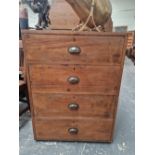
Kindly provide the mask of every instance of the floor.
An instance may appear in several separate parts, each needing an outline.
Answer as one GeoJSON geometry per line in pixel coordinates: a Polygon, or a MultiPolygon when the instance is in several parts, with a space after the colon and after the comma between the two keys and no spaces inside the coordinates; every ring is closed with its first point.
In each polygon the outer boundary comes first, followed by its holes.
{"type": "Polygon", "coordinates": [[[96,143],[62,142],[54,142],[50,141],[46,142],[38,142],[33,139],[32,123],[31,120],[30,113],[28,112],[24,114],[20,117],[20,130],[19,134],[20,150],[20,155],[134,155],[135,149],[135,114],[134,116],[135,110],[135,68],[132,62],[127,57],[125,60],[125,64],[123,74],[120,95],[119,100],[119,104],[117,118],[115,130],[114,140],[113,143],[109,144],[105,143],[96,143]]]}

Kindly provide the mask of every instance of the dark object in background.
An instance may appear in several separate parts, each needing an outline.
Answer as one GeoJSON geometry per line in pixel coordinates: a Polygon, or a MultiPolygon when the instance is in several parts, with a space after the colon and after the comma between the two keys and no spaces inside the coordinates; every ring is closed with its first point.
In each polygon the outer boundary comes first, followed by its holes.
{"type": "Polygon", "coordinates": [[[126,56],[131,59],[135,66],[135,44],[133,44],[132,48],[127,49],[126,52],[126,56]]]}
{"type": "Polygon", "coordinates": [[[128,26],[115,26],[114,28],[114,32],[127,32],[128,30],[128,26]]]}
{"type": "Polygon", "coordinates": [[[34,13],[38,13],[38,23],[35,25],[37,29],[47,28],[48,26],[48,24],[50,24],[49,14],[50,6],[48,2],[48,0],[31,0],[27,1],[27,2],[29,6],[32,10],[34,13]]]}
{"type": "Polygon", "coordinates": [[[21,33],[20,22],[19,24],[19,40],[23,39],[22,38],[21,33]]]}
{"type": "Polygon", "coordinates": [[[19,80],[19,115],[21,115],[29,109],[30,109],[29,101],[28,92],[27,85],[25,81],[23,80],[19,80]]]}
{"type": "Polygon", "coordinates": [[[28,29],[28,19],[21,19],[19,20],[20,22],[21,29],[28,29]]]}

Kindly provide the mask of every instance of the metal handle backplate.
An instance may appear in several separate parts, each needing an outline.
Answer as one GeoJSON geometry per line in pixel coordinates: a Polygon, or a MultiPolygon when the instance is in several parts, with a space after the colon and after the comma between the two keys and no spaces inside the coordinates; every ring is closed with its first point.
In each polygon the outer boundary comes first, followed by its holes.
{"type": "Polygon", "coordinates": [[[70,128],[69,127],[68,132],[73,135],[78,134],[78,129],[76,128],[70,128]]]}
{"type": "Polygon", "coordinates": [[[80,81],[79,77],[75,76],[71,76],[68,78],[68,82],[71,84],[78,84],[80,81]]]}
{"type": "Polygon", "coordinates": [[[71,54],[80,54],[81,51],[80,47],[76,46],[73,46],[68,48],[68,52],[71,54]]]}
{"type": "Polygon", "coordinates": [[[79,106],[77,103],[70,103],[69,105],[68,103],[68,108],[71,110],[78,110],[79,106]]]}

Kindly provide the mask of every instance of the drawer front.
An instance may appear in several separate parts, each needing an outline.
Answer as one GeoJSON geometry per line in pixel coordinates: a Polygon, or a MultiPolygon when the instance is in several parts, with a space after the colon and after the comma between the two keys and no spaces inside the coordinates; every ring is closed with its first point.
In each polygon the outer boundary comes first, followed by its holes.
{"type": "Polygon", "coordinates": [[[58,35],[60,36],[54,35],[41,35],[29,34],[24,40],[24,46],[26,53],[26,58],[28,61],[50,63],[63,64],[89,64],[93,65],[98,64],[120,64],[122,61],[122,57],[124,48],[124,44],[125,40],[124,36],[110,37],[112,36],[79,36],[73,35],[75,36],[58,35]],[[76,52],[79,51],[80,50],[80,52],[76,52]]]}
{"type": "Polygon", "coordinates": [[[32,96],[34,112],[35,116],[40,117],[52,117],[56,116],[65,117],[91,117],[110,118],[113,118],[114,116],[114,111],[116,106],[115,101],[115,97],[113,96],[93,95],[79,95],[75,94],[70,95],[58,94],[36,93],[38,94],[33,93],[32,96]]]}
{"type": "Polygon", "coordinates": [[[110,95],[116,94],[119,88],[121,68],[118,66],[88,66],[60,65],[31,65],[29,68],[30,80],[32,87],[32,88],[36,88],[38,90],[40,89],[36,87],[43,87],[49,91],[60,92],[101,92],[110,95]]]}
{"type": "Polygon", "coordinates": [[[96,119],[79,119],[75,120],[71,119],[47,119],[35,118],[35,127],[36,139],[39,140],[58,140],[75,141],[73,140],[80,141],[111,141],[112,129],[113,124],[113,120],[109,119],[110,120],[96,119]]]}

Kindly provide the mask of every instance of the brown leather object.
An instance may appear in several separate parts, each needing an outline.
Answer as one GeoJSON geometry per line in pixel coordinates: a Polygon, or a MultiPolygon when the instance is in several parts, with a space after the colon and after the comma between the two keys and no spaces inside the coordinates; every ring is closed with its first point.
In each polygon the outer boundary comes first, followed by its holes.
{"type": "MultiPolygon", "coordinates": [[[[100,26],[99,25],[103,26],[111,16],[112,8],[111,4],[109,0],[94,0],[94,10],[93,14],[94,18],[94,19],[96,26],[100,26]]],[[[82,22],[85,23],[90,13],[91,8],[92,4],[92,2],[93,0],[66,0],[72,7],[73,9],[77,14],[82,22]]],[[[93,22],[91,21],[93,20],[89,20],[88,24],[87,25],[88,27],[93,28],[94,26],[93,22]]]]}
{"type": "MultiPolygon", "coordinates": [[[[71,6],[64,0],[53,0],[52,3],[49,16],[50,19],[52,24],[48,26],[51,28],[49,29],[69,29],[69,30],[73,29],[79,25],[80,21],[80,19],[77,14],[76,14],[71,6]]],[[[107,32],[112,32],[113,27],[113,23],[111,17],[110,17],[104,25],[104,31],[107,32]]]]}

